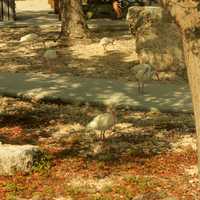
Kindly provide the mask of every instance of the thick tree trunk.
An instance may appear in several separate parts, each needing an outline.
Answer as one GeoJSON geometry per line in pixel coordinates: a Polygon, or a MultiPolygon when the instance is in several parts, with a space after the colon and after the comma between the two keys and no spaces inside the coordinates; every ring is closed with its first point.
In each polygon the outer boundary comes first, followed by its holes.
{"type": "MultiPolygon", "coordinates": [[[[200,179],[200,54],[197,53],[195,49],[198,47],[193,47],[196,46],[198,44],[198,40],[193,40],[189,39],[184,33],[183,38],[183,43],[185,59],[186,64],[187,68],[189,82],[192,95],[193,106],[194,110],[195,120],[196,125],[197,141],[198,165],[199,177],[200,179]]],[[[200,44],[198,48],[199,49],[200,49],[200,44]]]]}
{"type": "Polygon", "coordinates": [[[182,33],[184,53],[185,62],[187,67],[188,77],[191,91],[195,118],[197,138],[198,167],[199,175],[200,179],[200,13],[199,9],[200,5],[200,2],[196,0],[183,0],[179,1],[171,0],[162,0],[163,6],[169,10],[171,14],[175,19],[176,22],[179,26],[182,33]]]}
{"type": "Polygon", "coordinates": [[[61,37],[66,38],[69,40],[76,39],[84,39],[89,37],[89,31],[87,25],[82,8],[81,1],[82,0],[61,0],[61,17],[62,21],[61,28],[61,37]]]}

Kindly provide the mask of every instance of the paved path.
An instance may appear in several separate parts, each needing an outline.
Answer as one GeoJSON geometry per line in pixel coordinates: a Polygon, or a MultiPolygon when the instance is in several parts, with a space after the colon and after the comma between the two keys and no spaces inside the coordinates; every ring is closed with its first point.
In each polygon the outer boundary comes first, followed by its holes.
{"type": "MultiPolygon", "coordinates": [[[[51,13],[48,12],[50,11],[22,11],[17,14],[17,21],[10,21],[0,22],[0,28],[2,27],[10,28],[15,27],[13,28],[28,27],[38,27],[42,28],[48,26],[54,26],[60,29],[61,23],[58,19],[58,15],[51,13]]],[[[128,23],[124,20],[114,20],[107,18],[101,18],[99,19],[92,19],[87,21],[88,26],[90,30],[97,32],[101,31],[125,31],[129,30],[128,23]]]]}
{"type": "MultiPolygon", "coordinates": [[[[3,27],[25,27],[36,26],[40,27],[53,26],[60,28],[61,24],[61,23],[58,19],[58,15],[54,14],[53,15],[53,11],[48,3],[48,0],[20,0],[16,1],[16,9],[17,21],[10,21],[0,22],[0,28],[3,27]]],[[[123,31],[124,30],[128,31],[128,23],[124,20],[112,20],[108,18],[103,18],[101,19],[92,19],[87,21],[88,23],[88,27],[93,31],[105,31],[109,30],[110,31],[115,30],[115,31],[119,30],[123,31]]]]}
{"type": "Polygon", "coordinates": [[[14,74],[8,73],[0,73],[0,94],[9,96],[29,98],[52,100],[61,100],[65,102],[71,102],[75,103],[80,102],[88,102],[94,104],[101,104],[114,103],[118,105],[126,107],[129,106],[136,110],[146,110],[157,109],[161,111],[192,112],[192,106],[190,93],[187,84],[183,82],[175,83],[177,84],[167,83],[153,82],[145,87],[146,94],[142,96],[137,93],[137,84],[132,82],[126,83],[115,81],[99,79],[88,79],[67,77],[63,75],[54,74],[48,75],[37,73],[18,73],[14,74]]]}
{"type": "Polygon", "coordinates": [[[50,5],[48,4],[48,0],[17,0],[15,1],[16,5],[16,10],[17,12],[24,11],[37,11],[52,10],[50,5]]]}

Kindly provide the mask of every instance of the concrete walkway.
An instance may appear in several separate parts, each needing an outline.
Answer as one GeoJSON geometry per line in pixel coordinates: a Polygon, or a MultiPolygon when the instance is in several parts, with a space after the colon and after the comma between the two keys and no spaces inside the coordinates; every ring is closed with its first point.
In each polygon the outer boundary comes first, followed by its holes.
{"type": "MultiPolygon", "coordinates": [[[[0,28],[16,28],[29,27],[33,27],[46,28],[47,26],[51,26],[55,27],[59,29],[61,26],[61,21],[58,20],[58,16],[56,14],[50,13],[48,12],[50,11],[22,11],[17,14],[17,20],[15,21],[8,21],[0,22],[0,28]]],[[[128,31],[129,29],[128,24],[125,20],[114,20],[107,18],[98,18],[100,19],[95,19],[87,20],[88,28],[92,31],[98,32],[101,31],[128,31]]]]}
{"type": "MultiPolygon", "coordinates": [[[[17,20],[15,21],[6,21],[0,22],[0,28],[6,27],[9,28],[31,27],[31,26],[35,27],[46,28],[46,26],[54,26],[59,29],[61,25],[61,21],[58,20],[58,15],[54,14],[53,15],[53,11],[50,7],[47,0],[18,0],[20,1],[16,1],[16,10],[17,20]]],[[[89,29],[93,31],[114,31],[118,31],[118,30],[122,31],[126,31],[129,29],[128,24],[125,20],[114,20],[107,18],[103,18],[101,19],[92,19],[87,21],[89,29]]]]}
{"type": "Polygon", "coordinates": [[[185,82],[173,83],[167,83],[153,82],[145,87],[146,93],[145,95],[138,95],[137,90],[137,84],[132,82],[127,83],[115,81],[99,79],[85,79],[76,77],[67,77],[63,75],[53,74],[50,75],[37,73],[18,73],[14,74],[8,73],[0,73],[0,95],[29,98],[48,100],[61,100],[64,102],[74,102],[72,103],[87,102],[93,104],[101,104],[114,103],[120,106],[126,107],[129,106],[136,110],[153,110],[183,112],[192,112],[192,108],[191,97],[188,86],[185,82]]]}

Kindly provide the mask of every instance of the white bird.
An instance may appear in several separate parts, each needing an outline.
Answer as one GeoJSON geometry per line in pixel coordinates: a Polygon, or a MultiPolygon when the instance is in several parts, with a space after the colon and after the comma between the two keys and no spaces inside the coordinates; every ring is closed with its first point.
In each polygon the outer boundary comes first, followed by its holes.
{"type": "Polygon", "coordinates": [[[52,63],[58,59],[58,55],[56,50],[52,49],[48,49],[44,52],[43,56],[45,60],[47,63],[47,65],[50,65],[51,63],[55,64],[56,63],[52,63]]]}
{"type": "Polygon", "coordinates": [[[144,83],[149,80],[151,80],[153,75],[156,74],[156,73],[153,67],[149,64],[138,64],[133,67],[131,71],[132,71],[135,78],[138,84],[138,92],[139,94],[143,94],[144,92],[144,83]]]}
{"type": "Polygon", "coordinates": [[[87,126],[86,128],[89,130],[96,130],[100,131],[100,138],[103,139],[105,138],[105,131],[111,128],[115,125],[116,121],[116,115],[114,109],[112,107],[108,107],[107,112],[107,113],[97,115],[87,126]]]}
{"type": "Polygon", "coordinates": [[[111,38],[104,37],[100,40],[99,44],[102,48],[103,46],[104,51],[108,50],[106,49],[108,45],[114,45],[115,41],[115,40],[111,38]]]}
{"type": "Polygon", "coordinates": [[[34,33],[29,33],[31,34],[28,34],[24,36],[21,37],[20,40],[21,43],[31,42],[31,46],[33,49],[33,44],[37,41],[42,42],[44,46],[45,47],[46,47],[45,43],[41,38],[40,36],[34,33]]]}
{"type": "Polygon", "coordinates": [[[57,51],[53,49],[49,49],[45,51],[43,57],[44,55],[44,58],[51,60],[57,59],[58,57],[57,51]]]}

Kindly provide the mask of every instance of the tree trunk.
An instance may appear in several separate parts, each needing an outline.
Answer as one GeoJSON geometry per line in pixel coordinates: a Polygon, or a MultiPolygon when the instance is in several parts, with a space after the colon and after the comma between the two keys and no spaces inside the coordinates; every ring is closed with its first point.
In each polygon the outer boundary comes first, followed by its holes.
{"type": "MultiPolygon", "coordinates": [[[[198,41],[196,40],[191,41],[193,40],[187,38],[185,34],[183,36],[183,43],[185,59],[186,64],[188,73],[188,77],[191,91],[195,118],[196,127],[197,139],[198,167],[199,175],[199,179],[200,177],[200,55],[195,52],[194,45],[196,46],[196,45],[198,41]]],[[[200,48],[200,44],[198,48],[199,50],[200,48]]]]}
{"type": "Polygon", "coordinates": [[[198,163],[199,179],[200,177],[200,13],[199,9],[200,5],[200,2],[193,0],[183,0],[179,1],[171,0],[162,0],[163,6],[169,10],[171,14],[175,19],[176,22],[179,26],[182,33],[183,45],[184,56],[187,69],[188,76],[192,97],[194,112],[196,128],[197,138],[197,149],[198,163]]]}
{"type": "Polygon", "coordinates": [[[82,8],[81,1],[82,0],[61,0],[61,17],[62,21],[61,28],[61,38],[64,38],[68,40],[69,41],[75,39],[85,39],[89,38],[89,31],[87,25],[82,8]]]}

